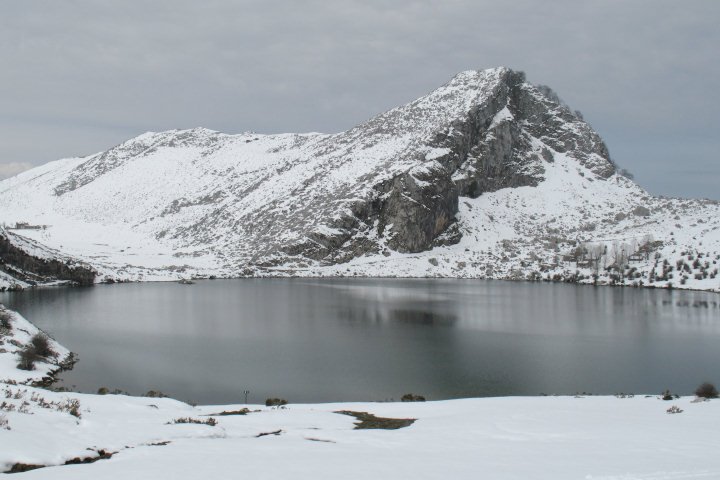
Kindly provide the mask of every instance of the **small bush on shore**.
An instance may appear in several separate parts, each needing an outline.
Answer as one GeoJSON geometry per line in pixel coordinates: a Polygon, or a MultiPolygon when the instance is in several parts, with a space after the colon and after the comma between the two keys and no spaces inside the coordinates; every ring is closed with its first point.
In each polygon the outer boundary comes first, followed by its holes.
{"type": "Polygon", "coordinates": [[[269,407],[274,406],[283,406],[288,404],[287,400],[278,398],[269,398],[267,399],[266,400],[265,405],[269,407]]]}
{"type": "Polygon", "coordinates": [[[718,398],[719,394],[717,388],[712,384],[708,382],[703,382],[695,391],[695,396],[703,398],[718,398]]]}
{"type": "Polygon", "coordinates": [[[164,394],[163,392],[154,390],[150,390],[143,395],[144,397],[155,398],[169,398],[168,395],[164,394]]]}
{"type": "Polygon", "coordinates": [[[23,370],[31,371],[35,369],[35,362],[41,359],[41,357],[37,355],[33,346],[32,345],[28,345],[19,352],[20,358],[16,368],[23,370]]]}
{"type": "MultiPolygon", "coordinates": [[[[129,396],[130,394],[120,389],[114,388],[116,389],[111,390],[107,387],[103,387],[98,388],[97,394],[100,395],[125,395],[129,396]]],[[[144,395],[147,396],[149,395],[144,395]]]]}
{"type": "Polygon", "coordinates": [[[36,333],[31,339],[30,343],[25,346],[19,353],[20,359],[16,367],[22,370],[31,371],[35,369],[35,362],[52,357],[57,355],[50,345],[50,340],[44,333],[36,333]]]}
{"type": "Polygon", "coordinates": [[[47,358],[56,356],[56,352],[51,347],[49,338],[45,334],[41,333],[36,333],[31,339],[31,345],[35,352],[35,354],[41,357],[47,358]]]}
{"type": "Polygon", "coordinates": [[[401,399],[402,402],[424,402],[426,401],[425,397],[421,395],[417,395],[410,393],[409,393],[402,396],[401,399]]]}
{"type": "Polygon", "coordinates": [[[12,318],[9,311],[5,310],[4,307],[0,306],[0,327],[3,329],[8,331],[12,329],[11,318],[12,318]]]}
{"type": "Polygon", "coordinates": [[[679,397],[677,395],[673,395],[670,391],[669,389],[662,392],[662,400],[669,401],[679,397]]]}

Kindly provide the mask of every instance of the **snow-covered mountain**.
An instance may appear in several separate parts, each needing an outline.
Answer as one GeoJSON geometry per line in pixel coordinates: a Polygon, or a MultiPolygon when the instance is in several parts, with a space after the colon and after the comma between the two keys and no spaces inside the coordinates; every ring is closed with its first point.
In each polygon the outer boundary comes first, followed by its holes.
{"type": "Polygon", "coordinates": [[[600,136],[548,88],[530,85],[521,72],[498,68],[460,73],[447,84],[409,104],[387,111],[352,129],[336,134],[228,135],[204,129],[147,133],[99,154],[51,162],[0,183],[0,218],[8,225],[27,223],[6,235],[30,239],[94,266],[101,279],[157,279],[187,276],[353,275],[388,276],[443,276],[562,280],[686,287],[720,291],[720,204],[711,201],[655,198],[618,173],[600,136]]]}

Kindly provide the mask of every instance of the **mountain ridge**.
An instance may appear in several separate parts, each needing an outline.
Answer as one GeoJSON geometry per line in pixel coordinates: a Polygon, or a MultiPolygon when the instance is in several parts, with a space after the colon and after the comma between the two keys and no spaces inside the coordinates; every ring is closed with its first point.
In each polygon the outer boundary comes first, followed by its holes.
{"type": "MultiPolygon", "coordinates": [[[[626,284],[626,272],[611,271],[618,256],[607,253],[614,243],[627,244],[621,256],[631,256],[645,237],[653,237],[654,253],[676,262],[687,249],[710,258],[720,250],[719,208],[711,202],[654,198],[619,174],[601,137],[549,89],[528,84],[523,73],[503,68],[461,72],[444,85],[409,104],[390,109],[345,132],[263,135],[252,133],[229,135],[202,128],[142,134],[104,152],[79,159],[60,160],[0,183],[0,213],[6,221],[50,225],[45,230],[21,233],[90,264],[104,277],[116,280],[176,278],[182,276],[350,275],[457,276],[587,281],[626,284]],[[605,246],[602,261],[594,257],[592,270],[557,259],[589,243],[605,246]],[[680,242],[672,233],[679,212],[694,218],[680,242]],[[703,249],[696,237],[706,237],[703,249]]],[[[683,286],[720,290],[710,267],[700,272],[693,270],[683,286]],[[696,284],[695,274],[707,275],[696,284]]],[[[648,281],[656,264],[648,260],[631,282],[648,281]]]]}

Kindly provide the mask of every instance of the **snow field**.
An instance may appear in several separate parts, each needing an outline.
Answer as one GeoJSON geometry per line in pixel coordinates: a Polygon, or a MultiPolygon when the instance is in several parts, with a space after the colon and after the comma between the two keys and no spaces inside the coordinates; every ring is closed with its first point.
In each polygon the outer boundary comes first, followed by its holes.
{"type": "Polygon", "coordinates": [[[515,397],[454,400],[420,403],[369,403],[294,405],[281,409],[250,405],[251,414],[234,416],[215,416],[217,426],[168,423],[180,417],[205,419],[206,415],[246,407],[241,405],[194,407],[169,399],[55,393],[23,387],[4,386],[6,390],[27,390],[26,396],[36,393],[51,401],[80,400],[80,419],[67,413],[32,405],[30,413],[12,412],[5,414],[11,429],[0,433],[4,445],[0,458],[6,469],[13,463],[57,465],[75,457],[94,456],[97,450],[116,452],[113,458],[86,465],[57,466],[24,473],[27,478],[59,479],[108,478],[236,478],[240,475],[255,478],[411,478],[578,479],[602,479],[720,478],[720,458],[716,454],[720,441],[716,430],[720,420],[720,401],[695,402],[689,396],[667,403],[654,396],[619,399],[614,397],[515,397]],[[332,412],[340,410],[362,411],[385,417],[418,419],[412,426],[397,430],[353,430],[354,418],[332,412]],[[678,415],[665,413],[672,403],[684,411],[678,415]],[[278,435],[257,436],[280,430],[278,435]]]}

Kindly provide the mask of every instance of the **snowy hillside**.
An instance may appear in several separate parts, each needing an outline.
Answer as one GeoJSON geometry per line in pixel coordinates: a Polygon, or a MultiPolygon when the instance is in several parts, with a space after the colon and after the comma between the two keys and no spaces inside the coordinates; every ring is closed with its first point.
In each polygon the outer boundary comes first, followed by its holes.
{"type": "Polygon", "coordinates": [[[9,226],[20,226],[9,233],[32,240],[93,266],[99,280],[145,280],[203,276],[365,275],[372,276],[454,276],[590,282],[720,290],[720,205],[710,201],[654,198],[617,172],[601,139],[577,113],[567,108],[549,88],[530,85],[521,73],[498,67],[492,70],[463,72],[427,96],[384,113],[348,131],[336,134],[229,135],[202,129],[143,134],[105,152],[83,158],[59,160],[0,182],[0,218],[9,226]]]}

